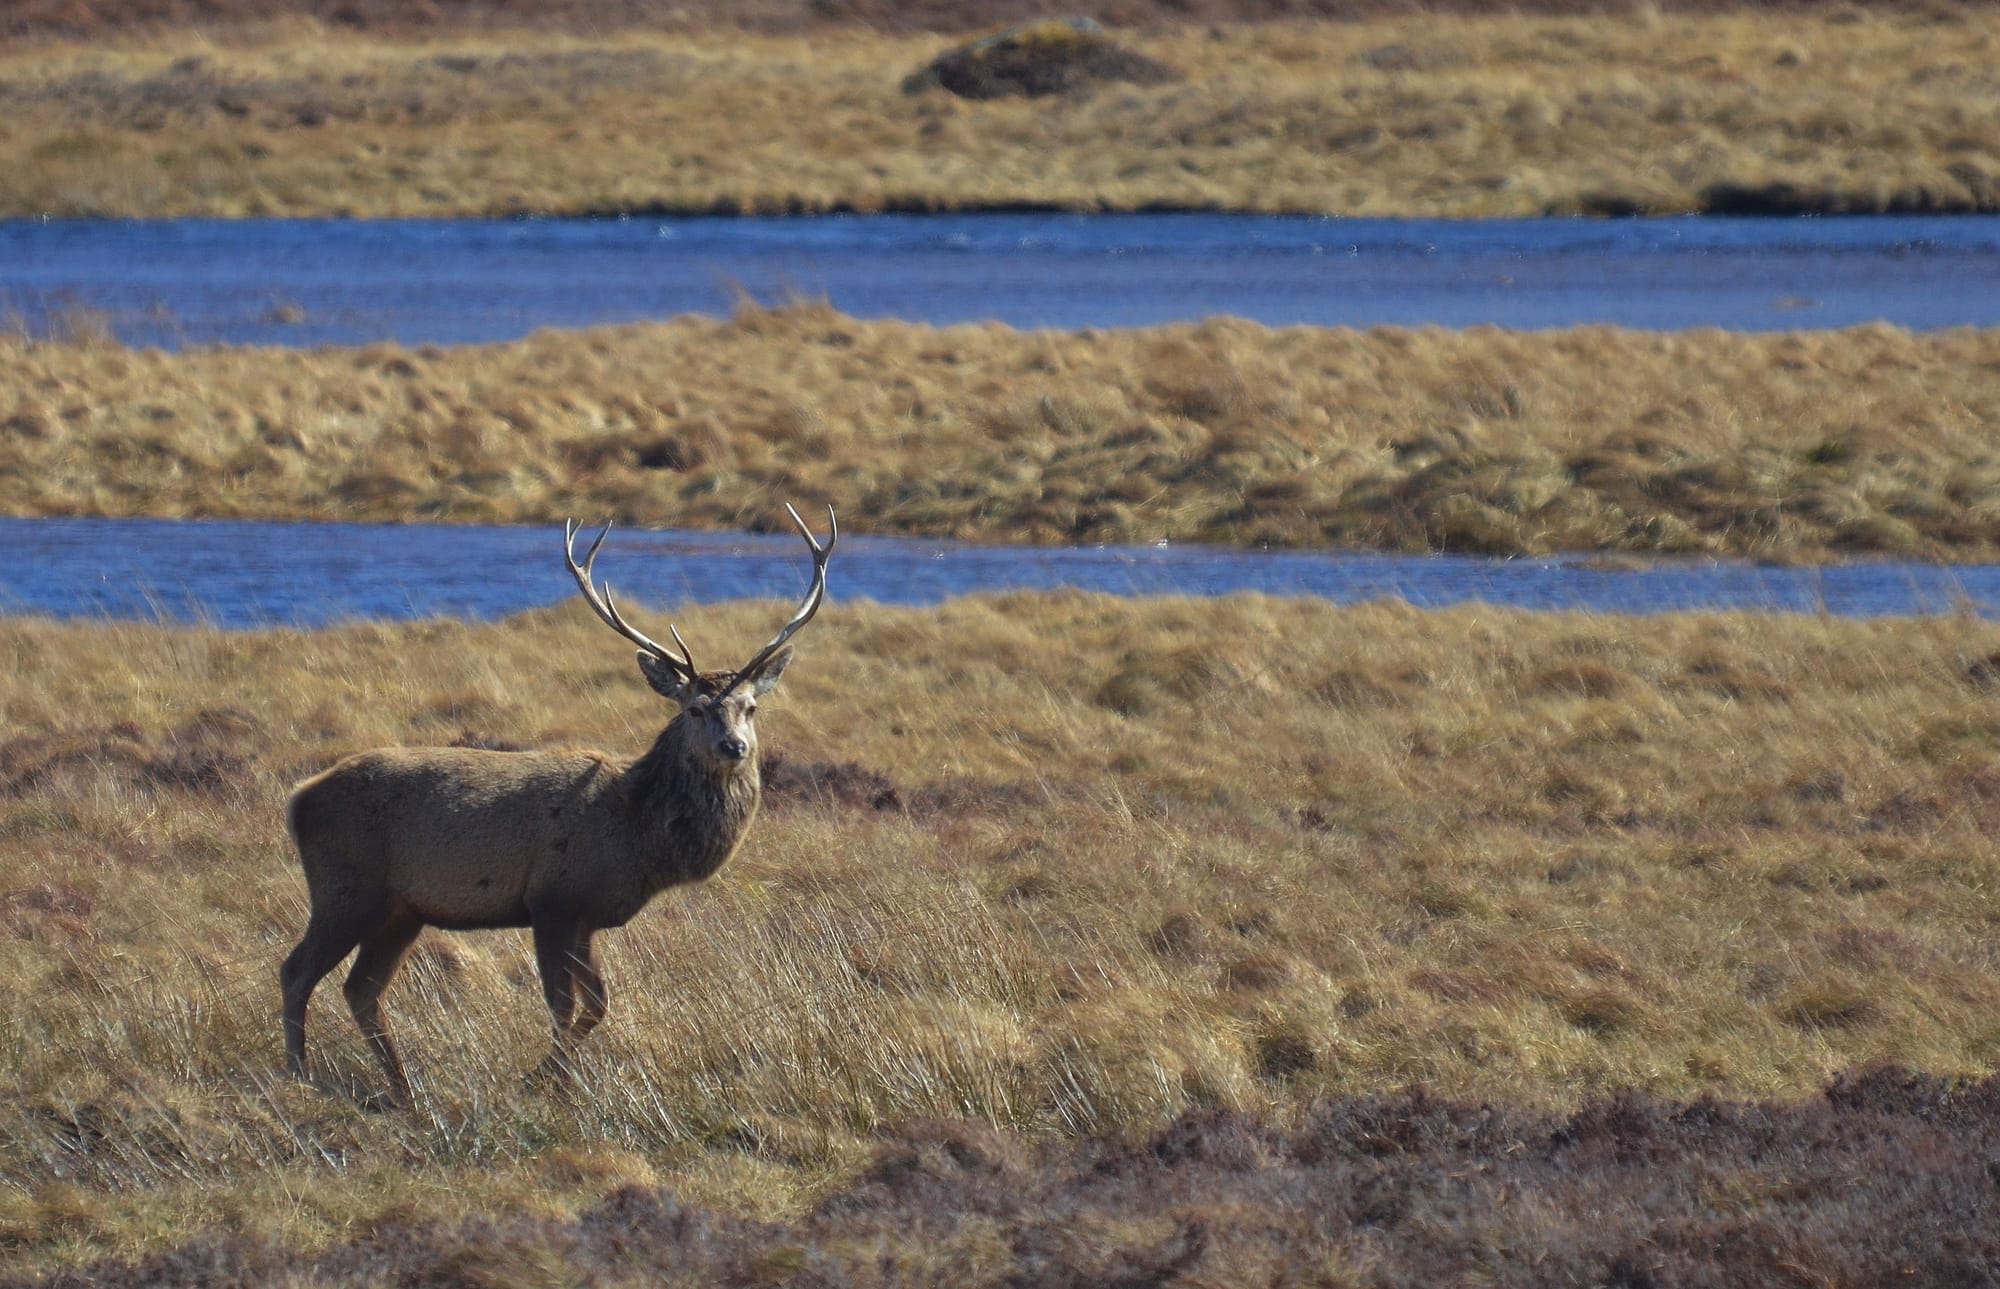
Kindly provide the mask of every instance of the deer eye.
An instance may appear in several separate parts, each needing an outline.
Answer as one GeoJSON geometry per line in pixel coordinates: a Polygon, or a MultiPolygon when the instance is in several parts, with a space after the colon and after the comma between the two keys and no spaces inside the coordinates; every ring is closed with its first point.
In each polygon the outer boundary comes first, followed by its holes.
{"type": "Polygon", "coordinates": [[[753,717],[757,709],[757,704],[753,701],[744,705],[743,711],[746,718],[753,717]]]}

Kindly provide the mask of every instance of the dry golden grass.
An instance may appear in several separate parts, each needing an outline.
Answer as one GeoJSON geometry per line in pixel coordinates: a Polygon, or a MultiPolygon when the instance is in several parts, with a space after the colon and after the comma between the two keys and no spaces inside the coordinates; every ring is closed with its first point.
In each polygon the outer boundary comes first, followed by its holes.
{"type": "Polygon", "coordinates": [[[871,531],[1006,541],[1181,541],[1506,553],[1595,550],[1817,558],[1864,552],[1960,561],[2000,555],[2000,330],[1913,334],[1885,327],[1793,334],[1274,329],[1228,320],[1127,332],[1023,333],[992,325],[945,328],[854,321],[817,306],[799,306],[449,349],[129,351],[109,345],[0,339],[0,509],[8,513],[539,522],[599,514],[652,524],[737,528],[768,517],[773,495],[813,508],[830,501],[871,531]]]}
{"type": "Polygon", "coordinates": [[[280,25],[252,34],[0,49],[0,213],[15,215],[451,215],[542,212],[948,209],[1031,203],[1085,209],[1220,208],[1378,215],[1480,216],[1757,206],[1822,210],[1995,209],[2000,199],[2000,88],[1989,74],[1996,38],[1983,11],[1854,9],[1664,15],[1646,7],[1586,17],[1416,15],[1351,22],[1149,29],[1122,37],[1132,49],[1187,73],[1178,84],[1106,87],[1079,96],[966,104],[940,91],[905,95],[900,83],[950,42],[834,28],[807,38],[711,31],[607,35],[485,32],[397,38],[280,25]]]}
{"type": "MultiPolygon", "coordinates": [[[[895,794],[781,793],[734,864],[605,938],[614,1007],[570,1098],[522,1084],[546,1040],[525,937],[428,933],[388,999],[419,1089],[411,1114],[364,1110],[379,1074],[329,988],[312,1013],[324,1087],[283,1079],[274,972],[305,918],[303,890],[278,820],[289,783],[355,748],[462,738],[640,748],[660,715],[622,648],[572,604],[486,627],[449,623],[239,634],[127,624],[0,624],[0,1242],[24,1268],[173,1246],[210,1224],[308,1249],[402,1224],[492,1211],[559,1215],[621,1186],[667,1183],[684,1199],[751,1216],[794,1217],[863,1163],[874,1131],[933,1117],[986,1122],[1048,1141],[1159,1126],[1191,1107],[1227,1107],[1285,1123],[1327,1096],[1419,1086],[1440,1095],[1558,1108],[1622,1087],[1669,1095],[1805,1097],[1836,1071],[1884,1057],[1948,1076],[2000,1061],[2000,752],[1992,626],[1966,618],[1880,622],[1713,616],[1624,619],[1264,600],[1133,602],[1067,594],[967,600],[924,611],[836,604],[766,710],[765,746],[835,785],[879,775],[895,794]]],[[[701,641],[761,639],[774,605],[701,609],[701,641]]]]}

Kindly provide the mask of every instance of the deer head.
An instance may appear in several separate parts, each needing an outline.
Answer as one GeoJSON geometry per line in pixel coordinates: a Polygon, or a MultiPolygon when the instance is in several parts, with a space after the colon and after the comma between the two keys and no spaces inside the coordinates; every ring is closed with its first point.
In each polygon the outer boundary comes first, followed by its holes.
{"type": "Polygon", "coordinates": [[[676,626],[668,626],[677,651],[672,653],[630,625],[618,610],[608,582],[599,591],[593,580],[594,561],[611,527],[609,521],[593,540],[580,566],[574,555],[575,521],[565,521],[565,560],[584,597],[601,620],[638,647],[637,664],[651,688],[677,705],[690,727],[693,742],[721,767],[753,762],[757,745],[753,720],[758,698],[773,688],[793,657],[789,639],[815,616],[825,596],[827,562],[838,538],[837,516],[829,505],[829,536],[822,545],[789,503],[785,508],[811,551],[813,570],[811,585],[793,616],[746,664],[733,671],[700,672],[676,626]]]}

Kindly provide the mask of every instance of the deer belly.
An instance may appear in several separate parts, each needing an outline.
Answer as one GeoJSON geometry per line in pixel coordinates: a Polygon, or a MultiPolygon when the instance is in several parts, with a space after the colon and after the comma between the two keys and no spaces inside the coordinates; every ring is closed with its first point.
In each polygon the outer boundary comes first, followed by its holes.
{"type": "Polygon", "coordinates": [[[525,897],[531,866],[527,856],[515,851],[497,853],[490,847],[460,847],[445,843],[426,853],[399,856],[394,884],[404,904],[430,925],[454,929],[517,927],[529,924],[525,897]]]}

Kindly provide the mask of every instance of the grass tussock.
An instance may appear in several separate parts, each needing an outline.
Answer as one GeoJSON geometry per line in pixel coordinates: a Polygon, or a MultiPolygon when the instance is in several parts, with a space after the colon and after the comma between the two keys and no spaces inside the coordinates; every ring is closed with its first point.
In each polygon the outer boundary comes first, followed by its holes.
{"type": "Polygon", "coordinates": [[[1034,206],[1082,209],[1229,209],[1384,216],[1475,216],[1743,210],[1782,212],[2000,209],[2000,91],[1987,74],[1997,39],[1977,8],[1857,6],[1670,12],[1654,6],[1591,14],[1402,13],[1348,21],[1216,23],[1197,10],[1136,5],[1105,14],[1131,67],[1176,68],[1182,78],[1082,88],[1051,99],[966,102],[942,88],[907,94],[902,85],[956,42],[909,25],[959,29],[980,19],[935,6],[898,33],[894,7],[814,6],[817,18],[853,19],[806,35],[749,17],[758,34],[682,11],[610,15],[524,32],[493,22],[367,31],[369,4],[346,2],[325,13],[234,23],[204,9],[201,34],[66,25],[73,4],[14,34],[76,32],[87,44],[28,38],[0,50],[0,164],[10,176],[0,213],[18,216],[300,215],[425,216],[537,213],[874,211],[1034,206]]]}
{"type": "MultiPolygon", "coordinates": [[[[1523,1283],[1552,1212],[1609,1214],[1567,1254],[1699,1268],[1730,1240],[1788,1230],[1803,1264],[1873,1279],[1868,1229],[1895,1231],[1992,1154],[1990,1092],[1949,1088],[2000,1060],[1995,830],[2000,824],[2000,699],[1986,678],[1991,628],[1968,618],[1878,622],[1702,616],[1634,620],[1276,601],[1132,602],[1062,593],[826,613],[764,718],[774,765],[766,814],[733,864],[604,939],[614,1006],[569,1095],[523,1082],[547,1042],[528,943],[519,933],[427,934],[387,999],[418,1089],[409,1114],[371,1112],[376,1067],[329,988],[311,1016],[321,1084],[283,1078],[274,972],[304,924],[304,894],[279,821],[288,786],[347,752],[385,743],[644,746],[660,707],[603,629],[569,605],[482,627],[446,622],[235,634],[128,624],[0,624],[0,1176],[0,1239],[24,1271],[132,1257],[167,1281],[319,1250],[327,1281],[426,1278],[519,1247],[529,1280],[694,1239],[739,1282],[782,1278],[727,1259],[894,1256],[925,1282],[996,1280],[1040,1244],[993,1245],[1057,1212],[1101,1223],[1047,1256],[1251,1267],[1287,1248],[1354,1256],[1343,1224],[1252,1241],[1226,1212],[1196,1234],[1134,1192],[1236,1196],[1242,1213],[1307,1213],[1273,1198],[1301,1188],[1355,1205],[1352,1221],[1449,1260],[1484,1248],[1523,1283]],[[1837,1101],[1828,1080],[1884,1059],[1927,1072],[1837,1101]],[[1143,702],[1112,684],[1150,656],[1143,702]]],[[[762,639],[772,606],[703,609],[704,639],[762,639]]]]}
{"type": "MultiPolygon", "coordinates": [[[[10,513],[531,522],[604,514],[627,522],[735,528],[768,514],[772,495],[864,517],[873,531],[998,541],[1194,541],[1506,554],[1588,550],[1820,559],[1860,554],[1979,561],[2000,554],[2000,331],[1912,334],[1883,327],[1788,335],[1408,330],[1272,329],[1226,319],[1138,331],[1059,333],[863,322],[806,303],[734,316],[534,336],[490,347],[140,352],[97,341],[0,338],[0,509],[10,513]]],[[[1541,677],[1549,688],[1591,694],[1617,680],[1565,663],[1541,677]]],[[[1703,681],[1744,695],[1762,682],[1723,666],[1703,681]]]]}

